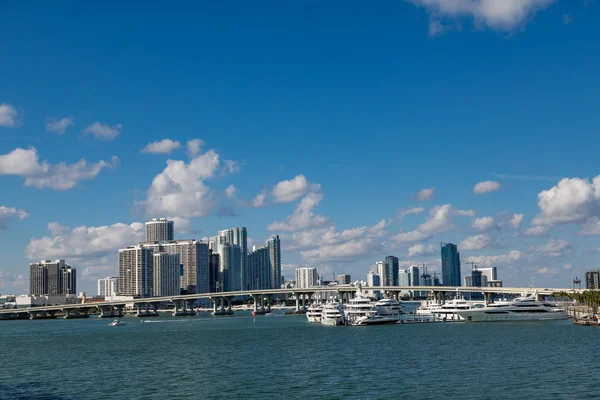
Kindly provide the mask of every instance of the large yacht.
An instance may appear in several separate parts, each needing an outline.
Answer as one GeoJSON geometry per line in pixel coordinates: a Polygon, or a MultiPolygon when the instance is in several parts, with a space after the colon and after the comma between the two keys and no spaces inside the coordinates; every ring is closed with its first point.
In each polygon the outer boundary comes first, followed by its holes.
{"type": "Polygon", "coordinates": [[[334,301],[330,301],[323,306],[322,310],[320,323],[324,325],[332,325],[330,326],[343,325],[345,320],[342,310],[342,305],[339,303],[334,301]]]}
{"type": "Polygon", "coordinates": [[[346,324],[354,326],[361,326],[385,324],[389,324],[398,322],[400,318],[400,314],[399,310],[398,303],[393,300],[391,301],[384,301],[378,306],[379,302],[374,303],[364,294],[360,292],[357,292],[356,298],[350,299],[345,311],[346,317],[346,324]],[[380,313],[378,308],[383,310],[384,313],[380,313]]]}
{"type": "Polygon", "coordinates": [[[384,298],[374,303],[374,308],[378,315],[385,316],[397,316],[405,313],[405,312],[401,303],[392,298],[384,298]]]}
{"type": "Polygon", "coordinates": [[[468,322],[514,321],[552,320],[563,319],[568,319],[568,314],[564,309],[556,307],[550,303],[537,301],[535,293],[524,293],[519,297],[511,301],[502,301],[490,304],[486,307],[461,311],[457,313],[468,322]]]}
{"type": "Polygon", "coordinates": [[[366,295],[357,290],[356,297],[350,299],[345,309],[345,316],[347,324],[352,325],[356,325],[358,320],[364,319],[364,318],[375,314],[374,306],[372,302],[366,295]]]}
{"type": "Polygon", "coordinates": [[[308,321],[312,323],[321,323],[322,309],[321,305],[314,303],[307,308],[306,315],[308,321]]]}
{"type": "Polygon", "coordinates": [[[460,321],[464,319],[459,314],[460,311],[464,311],[476,308],[482,308],[482,304],[475,304],[462,298],[456,298],[441,304],[434,303],[422,308],[417,309],[416,315],[430,317],[436,319],[450,321],[460,321]]]}

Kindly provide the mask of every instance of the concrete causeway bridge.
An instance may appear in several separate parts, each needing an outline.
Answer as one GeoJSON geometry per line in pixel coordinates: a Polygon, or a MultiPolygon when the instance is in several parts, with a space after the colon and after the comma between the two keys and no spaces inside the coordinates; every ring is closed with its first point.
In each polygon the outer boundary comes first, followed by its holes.
{"type": "MultiPolygon", "coordinates": [[[[254,301],[253,311],[258,314],[263,314],[270,311],[272,299],[284,296],[294,296],[296,303],[296,311],[300,312],[306,309],[307,304],[315,294],[320,293],[334,294],[343,301],[347,301],[356,293],[357,287],[349,285],[323,286],[299,289],[295,288],[189,294],[163,297],[137,298],[130,300],[59,305],[0,310],[0,320],[25,319],[41,319],[56,318],[60,313],[66,318],[87,318],[91,309],[98,309],[101,317],[113,318],[123,316],[127,305],[133,304],[137,316],[142,317],[158,316],[158,306],[167,303],[173,304],[172,316],[184,316],[194,314],[193,303],[199,300],[210,300],[213,305],[213,315],[226,315],[233,314],[232,307],[232,300],[236,297],[251,297],[254,301]]],[[[401,292],[428,292],[433,294],[434,299],[440,302],[444,301],[446,293],[483,293],[486,303],[493,301],[494,295],[499,294],[515,295],[525,292],[534,292],[541,297],[548,296],[555,292],[565,291],[574,293],[583,291],[583,289],[499,287],[460,287],[438,286],[380,286],[376,287],[362,287],[366,291],[378,291],[383,292],[390,296],[397,298],[401,292]]]]}

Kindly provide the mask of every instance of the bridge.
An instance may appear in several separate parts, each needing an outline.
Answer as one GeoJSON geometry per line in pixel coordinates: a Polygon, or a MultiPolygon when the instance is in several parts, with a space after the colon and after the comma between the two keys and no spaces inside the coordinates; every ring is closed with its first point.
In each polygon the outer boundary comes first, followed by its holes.
{"type": "MultiPolygon", "coordinates": [[[[318,286],[306,288],[273,289],[189,294],[173,296],[144,298],[135,298],[131,300],[59,305],[0,310],[0,320],[23,319],[39,319],[56,318],[58,314],[64,314],[64,318],[89,318],[89,311],[98,308],[101,317],[123,317],[125,306],[132,303],[138,317],[158,316],[158,306],[162,303],[170,303],[174,305],[172,316],[184,316],[194,314],[193,303],[202,299],[209,299],[213,304],[212,315],[232,315],[232,300],[236,297],[252,297],[254,301],[253,311],[258,314],[263,314],[270,311],[271,301],[274,297],[285,295],[291,295],[295,297],[297,312],[302,312],[306,310],[306,305],[316,293],[334,294],[342,301],[347,301],[356,293],[357,287],[350,285],[341,285],[337,286],[318,286]]],[[[397,298],[401,292],[430,292],[438,302],[443,302],[447,293],[483,293],[486,303],[492,302],[495,294],[507,294],[512,295],[527,292],[535,292],[539,297],[548,296],[555,292],[565,291],[575,293],[585,291],[581,289],[504,287],[460,287],[438,286],[380,286],[376,287],[361,287],[366,291],[380,291],[397,298]]]]}

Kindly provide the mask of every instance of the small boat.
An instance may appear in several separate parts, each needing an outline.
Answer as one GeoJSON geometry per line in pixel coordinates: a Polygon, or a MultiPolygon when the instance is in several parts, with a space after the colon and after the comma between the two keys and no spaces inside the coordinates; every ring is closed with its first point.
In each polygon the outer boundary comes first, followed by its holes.
{"type": "Polygon", "coordinates": [[[126,324],[116,319],[114,320],[110,323],[109,322],[109,326],[120,326],[126,324]]]}

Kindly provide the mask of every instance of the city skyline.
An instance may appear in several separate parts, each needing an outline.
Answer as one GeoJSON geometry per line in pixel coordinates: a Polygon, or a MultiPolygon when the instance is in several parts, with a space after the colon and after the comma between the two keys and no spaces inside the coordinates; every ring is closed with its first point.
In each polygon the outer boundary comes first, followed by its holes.
{"type": "Polygon", "coordinates": [[[0,293],[27,293],[29,286],[29,264],[44,259],[65,259],[77,270],[78,290],[95,294],[98,278],[117,275],[118,250],[145,240],[145,221],[165,217],[175,221],[175,238],[202,240],[232,226],[248,227],[247,249],[262,245],[273,235],[281,236],[281,276],[292,277],[297,267],[314,267],[328,280],[335,272],[361,279],[388,255],[396,256],[402,269],[426,263],[430,273],[441,273],[440,242],[452,242],[459,247],[463,277],[470,261],[482,268],[496,266],[506,286],[523,286],[570,287],[571,278],[600,267],[600,171],[595,150],[600,141],[595,106],[600,88],[595,25],[600,8],[596,2],[543,1],[544,6],[520,6],[492,11],[473,6],[465,9],[438,8],[440,2],[411,0],[375,9],[350,1],[342,9],[332,5],[273,4],[265,8],[242,5],[239,14],[219,4],[194,5],[183,11],[149,4],[142,8],[124,5],[109,27],[89,4],[73,5],[71,17],[56,30],[57,10],[12,3],[3,10],[6,57],[12,61],[0,65],[5,80],[0,98],[0,275],[0,293]],[[152,32],[143,29],[143,20],[157,24],[152,32]]]}

